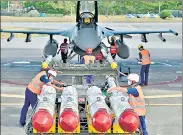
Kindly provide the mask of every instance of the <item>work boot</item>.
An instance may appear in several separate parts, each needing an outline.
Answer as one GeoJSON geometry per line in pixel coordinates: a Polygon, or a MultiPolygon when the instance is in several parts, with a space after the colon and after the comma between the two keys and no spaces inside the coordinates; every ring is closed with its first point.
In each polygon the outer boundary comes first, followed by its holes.
{"type": "Polygon", "coordinates": [[[135,133],[139,135],[143,135],[144,134],[140,131],[136,131],[135,133]]]}
{"type": "Polygon", "coordinates": [[[138,84],[141,86],[145,86],[145,84],[138,84]]]}
{"type": "Polygon", "coordinates": [[[26,125],[25,123],[23,124],[19,123],[19,127],[22,128],[26,125]]]}

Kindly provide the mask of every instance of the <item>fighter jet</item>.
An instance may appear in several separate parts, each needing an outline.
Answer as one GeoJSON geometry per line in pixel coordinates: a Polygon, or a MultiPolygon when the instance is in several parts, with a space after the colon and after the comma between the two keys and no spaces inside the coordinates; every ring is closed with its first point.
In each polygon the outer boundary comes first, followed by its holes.
{"type": "MultiPolygon", "coordinates": [[[[50,35],[50,38],[45,47],[43,51],[45,58],[49,55],[55,56],[57,52],[58,47],[58,43],[54,38],[53,36],[56,35],[64,36],[68,38],[69,38],[69,42],[71,47],[72,52],[74,52],[79,55],[82,56],[84,55],[87,48],[91,48],[93,49],[93,53],[94,55],[99,53],[100,52],[102,47],[106,47],[106,46],[102,41],[103,39],[108,38],[111,36],[118,36],[120,37],[116,42],[118,46],[117,54],[120,58],[125,59],[127,59],[130,55],[129,47],[126,44],[123,39],[124,38],[131,38],[131,36],[129,35],[136,34],[140,34],[141,36],[141,41],[146,43],[147,42],[146,34],[152,34],[159,33],[158,37],[164,42],[166,41],[164,37],[161,35],[164,33],[172,33],[177,36],[179,34],[178,33],[172,30],[164,30],[146,31],[142,30],[142,31],[138,30],[132,31],[118,31],[105,27],[98,25],[98,5],[97,1],[77,1],[76,14],[76,24],[73,28],[65,30],[11,30],[5,30],[1,29],[1,32],[10,33],[10,37],[7,40],[8,42],[13,39],[14,35],[13,33],[22,33],[27,34],[25,41],[26,42],[31,42],[31,34],[45,34],[50,35]]],[[[106,54],[108,54],[109,53],[106,48],[106,54]]]]}

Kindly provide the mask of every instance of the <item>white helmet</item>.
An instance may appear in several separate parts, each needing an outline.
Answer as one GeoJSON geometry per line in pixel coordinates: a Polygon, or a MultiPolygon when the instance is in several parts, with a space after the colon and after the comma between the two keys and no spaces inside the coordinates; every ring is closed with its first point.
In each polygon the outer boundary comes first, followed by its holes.
{"type": "Polygon", "coordinates": [[[55,77],[57,76],[57,75],[56,71],[50,70],[49,69],[48,74],[50,74],[55,77]]]}
{"type": "Polygon", "coordinates": [[[127,78],[129,80],[137,82],[135,83],[139,82],[139,75],[138,74],[132,73],[133,74],[129,74],[127,78]]]}

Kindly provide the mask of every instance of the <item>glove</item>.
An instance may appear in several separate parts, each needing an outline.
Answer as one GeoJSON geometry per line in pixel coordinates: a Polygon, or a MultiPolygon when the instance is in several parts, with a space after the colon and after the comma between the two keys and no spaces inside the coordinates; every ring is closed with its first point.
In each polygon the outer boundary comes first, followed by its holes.
{"type": "Polygon", "coordinates": [[[138,64],[141,64],[143,62],[138,62],[138,64]]]}
{"type": "Polygon", "coordinates": [[[37,98],[40,102],[41,98],[40,95],[37,95],[37,98]]]}
{"type": "Polygon", "coordinates": [[[60,85],[64,85],[64,83],[60,83],[60,85]]]}
{"type": "Polygon", "coordinates": [[[66,54],[67,53],[67,49],[65,49],[64,54],[66,54]]]}

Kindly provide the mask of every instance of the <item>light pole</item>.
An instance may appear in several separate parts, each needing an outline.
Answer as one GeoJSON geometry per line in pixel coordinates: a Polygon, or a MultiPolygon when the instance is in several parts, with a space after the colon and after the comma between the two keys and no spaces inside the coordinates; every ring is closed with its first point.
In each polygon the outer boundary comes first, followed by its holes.
{"type": "Polygon", "coordinates": [[[159,2],[159,15],[161,11],[161,9],[160,0],[159,2]]]}
{"type": "Polygon", "coordinates": [[[8,0],[8,13],[10,10],[10,6],[9,8],[10,5],[8,0]]]}
{"type": "Polygon", "coordinates": [[[124,7],[123,12],[125,16],[126,10],[126,3],[125,5],[126,1],[127,0],[124,0],[124,7]]]}

